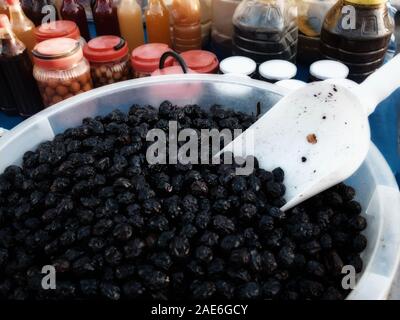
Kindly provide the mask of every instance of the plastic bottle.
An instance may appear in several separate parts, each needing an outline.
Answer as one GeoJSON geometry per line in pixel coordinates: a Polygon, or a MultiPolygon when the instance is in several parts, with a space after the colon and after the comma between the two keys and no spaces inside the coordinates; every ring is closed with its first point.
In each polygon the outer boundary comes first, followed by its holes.
{"type": "Polygon", "coordinates": [[[202,46],[206,46],[208,44],[210,37],[211,27],[212,21],[212,0],[199,0],[200,1],[201,17],[201,24],[202,42],[202,46]]]}
{"type": "MultiPolygon", "coordinates": [[[[61,9],[63,2],[63,0],[53,0],[55,7],[56,5],[57,12],[59,17],[62,17],[61,13],[61,9]]],[[[81,2],[80,0],[79,2],[81,2]]]]}
{"type": "Polygon", "coordinates": [[[0,14],[4,14],[8,16],[9,16],[9,11],[5,0],[0,0],[0,14]]]}
{"type": "Polygon", "coordinates": [[[0,69],[4,79],[6,80],[13,99],[14,106],[22,116],[30,116],[42,109],[43,105],[37,85],[33,76],[33,68],[25,46],[16,36],[13,32],[8,17],[5,15],[0,15],[0,69]]]}
{"type": "Polygon", "coordinates": [[[299,29],[298,56],[298,60],[304,63],[312,63],[320,58],[320,35],[324,19],[327,13],[336,2],[338,0],[298,0],[298,25],[299,29]]]}
{"type": "Polygon", "coordinates": [[[172,47],[170,27],[170,17],[169,12],[162,0],[149,0],[148,7],[145,13],[146,24],[148,40],[149,43],[164,43],[171,47],[172,47]]]}
{"type": "Polygon", "coordinates": [[[144,35],[142,15],[141,7],[139,5],[135,0],[121,0],[118,9],[118,19],[121,31],[122,37],[127,41],[128,45],[130,51],[143,44],[144,44],[144,35]]]}
{"type": "Polygon", "coordinates": [[[76,0],[64,0],[62,4],[61,11],[61,15],[64,20],[69,20],[74,21],[77,25],[79,29],[81,34],[85,38],[86,42],[90,40],[89,30],[88,27],[88,23],[85,10],[81,4],[76,0]]]}
{"type": "Polygon", "coordinates": [[[33,0],[32,3],[32,22],[37,26],[38,26],[45,22],[51,22],[49,21],[44,21],[42,20],[48,16],[50,12],[51,9],[51,13],[54,13],[54,17],[57,21],[58,19],[58,15],[56,7],[54,6],[50,0],[33,0]],[[49,9],[45,8],[43,7],[48,6],[49,9]]]}
{"type": "Polygon", "coordinates": [[[19,0],[6,0],[9,6],[10,18],[11,27],[13,32],[19,40],[23,42],[26,47],[30,57],[32,57],[32,51],[35,45],[34,30],[35,26],[33,22],[27,18],[22,9],[19,0]]]}
{"type": "Polygon", "coordinates": [[[200,4],[199,0],[172,0],[173,29],[174,49],[178,52],[182,52],[197,49],[201,49],[202,38],[201,33],[201,19],[200,4]]]}
{"type": "Polygon", "coordinates": [[[382,65],[394,28],[394,22],[392,16],[388,14],[387,4],[387,0],[340,0],[326,15],[321,33],[321,49],[322,57],[326,59],[332,59],[340,61],[347,65],[350,71],[349,78],[355,81],[360,82],[382,65]],[[342,10],[346,6],[350,6],[354,9],[350,17],[348,10],[342,10]]]}
{"type": "Polygon", "coordinates": [[[4,73],[0,66],[0,110],[7,114],[12,115],[16,114],[17,112],[15,105],[14,99],[12,95],[11,89],[4,73]]]}
{"type": "Polygon", "coordinates": [[[211,37],[212,45],[215,51],[221,56],[226,57],[232,54],[232,45],[233,25],[232,21],[233,15],[237,7],[241,0],[212,0],[212,26],[211,37]]]}
{"type": "Polygon", "coordinates": [[[33,0],[20,0],[20,3],[23,10],[26,16],[32,21],[33,21],[33,13],[32,8],[33,4],[33,0]]]}
{"type": "Polygon", "coordinates": [[[258,63],[274,59],[279,59],[295,61],[297,52],[298,27],[297,26],[297,7],[294,0],[244,0],[238,6],[235,11],[233,19],[234,32],[233,41],[233,53],[237,55],[247,56],[253,59],[258,63]]]}
{"type": "Polygon", "coordinates": [[[93,10],[94,22],[95,20],[97,34],[98,36],[103,35],[113,35],[120,36],[120,30],[118,20],[117,8],[113,5],[113,0],[97,0],[94,5],[93,10]]]}

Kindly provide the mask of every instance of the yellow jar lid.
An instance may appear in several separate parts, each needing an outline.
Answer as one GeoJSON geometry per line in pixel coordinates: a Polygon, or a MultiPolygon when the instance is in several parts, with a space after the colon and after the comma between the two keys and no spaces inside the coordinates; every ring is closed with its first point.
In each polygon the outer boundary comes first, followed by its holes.
{"type": "Polygon", "coordinates": [[[385,3],[389,0],[345,0],[345,2],[356,4],[363,5],[376,5],[385,3]]]}

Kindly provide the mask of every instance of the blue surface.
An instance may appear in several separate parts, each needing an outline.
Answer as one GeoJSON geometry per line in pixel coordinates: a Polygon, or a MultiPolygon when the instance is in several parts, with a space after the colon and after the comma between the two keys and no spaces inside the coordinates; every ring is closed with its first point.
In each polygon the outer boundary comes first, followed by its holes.
{"type": "Polygon", "coordinates": [[[25,119],[19,116],[9,116],[5,114],[2,112],[0,112],[0,127],[2,127],[6,129],[11,129],[22,121],[25,119]]]}

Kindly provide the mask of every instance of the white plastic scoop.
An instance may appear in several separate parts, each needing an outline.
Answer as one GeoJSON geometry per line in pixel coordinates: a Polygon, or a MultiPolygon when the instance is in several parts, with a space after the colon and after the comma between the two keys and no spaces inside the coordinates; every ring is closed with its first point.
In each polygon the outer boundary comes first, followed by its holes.
{"type": "Polygon", "coordinates": [[[370,143],[370,130],[367,116],[375,110],[376,106],[400,86],[400,54],[367,78],[363,83],[351,90],[332,81],[328,82],[315,82],[290,93],[282,99],[247,130],[230,143],[223,151],[232,151],[235,156],[244,156],[253,155],[257,157],[261,168],[268,170],[280,167],[285,171],[286,198],[287,202],[281,210],[287,210],[303,201],[344,180],[353,174],[359,167],[366,156],[370,143]]]}

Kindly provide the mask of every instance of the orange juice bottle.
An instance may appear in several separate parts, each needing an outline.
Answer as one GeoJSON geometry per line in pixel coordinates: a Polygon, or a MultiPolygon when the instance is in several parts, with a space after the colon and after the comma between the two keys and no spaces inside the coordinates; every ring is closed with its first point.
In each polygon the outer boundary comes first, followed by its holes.
{"type": "Polygon", "coordinates": [[[118,19],[120,27],[121,34],[123,38],[127,41],[128,45],[130,51],[143,44],[144,44],[144,34],[141,8],[138,3],[134,0],[121,0],[117,10],[118,14],[118,19]]]}
{"type": "Polygon", "coordinates": [[[172,3],[173,27],[174,49],[178,52],[182,52],[197,49],[201,49],[201,44],[202,40],[201,33],[201,17],[200,4],[199,0],[173,0],[172,3]]]}
{"type": "Polygon", "coordinates": [[[169,12],[167,8],[164,4],[162,0],[149,0],[148,7],[145,13],[148,41],[151,43],[164,43],[171,47],[172,47],[170,29],[170,22],[169,12]]]}
{"type": "Polygon", "coordinates": [[[25,45],[30,56],[32,59],[32,51],[36,43],[34,33],[35,26],[33,22],[27,18],[22,9],[19,0],[7,0],[9,7],[9,11],[11,27],[17,38],[22,41],[25,45]]]}

